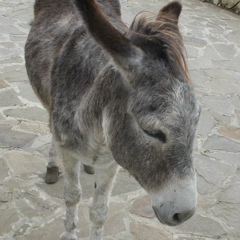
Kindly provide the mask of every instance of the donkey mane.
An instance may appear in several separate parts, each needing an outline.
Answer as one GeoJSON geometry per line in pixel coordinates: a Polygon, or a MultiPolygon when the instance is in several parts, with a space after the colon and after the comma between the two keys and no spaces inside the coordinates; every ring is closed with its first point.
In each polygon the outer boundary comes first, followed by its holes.
{"type": "Polygon", "coordinates": [[[143,11],[138,14],[133,21],[130,27],[130,31],[139,34],[139,35],[133,35],[133,42],[141,47],[145,48],[145,45],[149,48],[144,51],[149,50],[153,55],[155,54],[158,58],[161,54],[161,59],[165,54],[165,59],[170,60],[173,69],[179,67],[182,73],[187,81],[191,82],[189,75],[188,64],[187,65],[186,55],[187,55],[186,51],[181,34],[176,24],[176,20],[172,18],[172,14],[163,14],[165,15],[157,18],[155,13],[143,11]],[[143,44],[142,43],[138,44],[136,38],[141,38],[140,34],[148,37],[147,43],[143,44]]]}

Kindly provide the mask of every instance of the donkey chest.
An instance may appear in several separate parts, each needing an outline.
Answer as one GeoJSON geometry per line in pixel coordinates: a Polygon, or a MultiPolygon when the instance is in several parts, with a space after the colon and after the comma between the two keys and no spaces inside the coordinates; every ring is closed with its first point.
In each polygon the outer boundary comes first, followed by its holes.
{"type": "Polygon", "coordinates": [[[88,146],[87,148],[83,149],[76,148],[71,150],[71,154],[74,155],[75,158],[79,159],[80,162],[86,165],[92,166],[94,167],[103,168],[107,167],[112,164],[113,160],[114,161],[111,151],[105,146],[100,146],[92,148],[88,146]]]}

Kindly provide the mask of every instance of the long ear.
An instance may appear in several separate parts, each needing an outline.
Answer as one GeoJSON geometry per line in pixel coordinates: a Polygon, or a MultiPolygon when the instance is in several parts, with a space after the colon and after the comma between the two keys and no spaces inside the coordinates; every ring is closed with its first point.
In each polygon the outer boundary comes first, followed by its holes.
{"type": "Polygon", "coordinates": [[[160,10],[158,16],[157,15],[157,20],[161,21],[170,22],[177,24],[178,24],[178,20],[182,10],[182,6],[180,2],[176,1],[173,1],[168,4],[160,10]]]}
{"type": "Polygon", "coordinates": [[[97,5],[95,0],[75,0],[76,5],[80,12],[85,22],[90,33],[99,44],[111,55],[115,62],[123,68],[123,70],[128,71],[132,69],[136,64],[140,60],[143,53],[139,48],[133,45],[131,41],[127,38],[115,28],[111,25],[97,5]]]}

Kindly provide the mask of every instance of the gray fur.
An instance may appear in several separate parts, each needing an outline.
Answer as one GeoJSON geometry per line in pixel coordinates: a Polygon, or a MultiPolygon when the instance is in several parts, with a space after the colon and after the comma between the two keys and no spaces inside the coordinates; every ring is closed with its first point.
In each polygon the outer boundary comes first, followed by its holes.
{"type": "MultiPolygon", "coordinates": [[[[160,221],[169,225],[176,225],[184,221],[192,215],[196,206],[196,183],[192,156],[194,136],[200,113],[200,107],[196,101],[191,83],[187,80],[176,55],[167,39],[156,36],[148,36],[141,21],[132,24],[130,32],[120,19],[120,5],[118,0],[98,0],[96,6],[104,12],[106,19],[102,19],[96,14],[100,21],[95,22],[96,28],[92,26],[85,9],[94,6],[94,1],[76,1],[77,7],[72,0],[35,0],[35,17],[28,38],[25,49],[26,67],[30,82],[36,94],[49,112],[50,126],[53,136],[54,142],[52,146],[49,164],[49,168],[57,165],[55,151],[61,157],[65,171],[65,193],[66,209],[65,231],[61,239],[76,239],[75,230],[77,222],[77,204],[81,197],[81,189],[79,179],[79,162],[94,167],[95,173],[96,188],[90,212],[90,217],[93,224],[90,240],[101,240],[103,227],[107,214],[108,200],[117,170],[117,164],[129,171],[152,197],[155,212],[160,221]],[[106,32],[105,37],[112,34],[114,43],[107,44],[109,40],[100,34],[96,29],[102,27],[101,21],[108,21],[114,28],[114,32],[106,32]],[[162,215],[159,207],[165,199],[171,198],[173,193],[169,189],[176,189],[177,194],[173,198],[175,202],[170,206],[176,206],[177,212],[167,207],[162,215]],[[181,212],[188,212],[181,218],[181,212]],[[184,209],[181,200],[185,202],[184,209]],[[158,197],[162,193],[167,193],[162,196],[158,197]]],[[[158,21],[166,13],[170,12],[171,22],[169,26],[178,34],[177,21],[182,8],[179,3],[174,2],[159,12],[158,21]]],[[[160,32],[166,29],[160,27],[160,32]]]]}

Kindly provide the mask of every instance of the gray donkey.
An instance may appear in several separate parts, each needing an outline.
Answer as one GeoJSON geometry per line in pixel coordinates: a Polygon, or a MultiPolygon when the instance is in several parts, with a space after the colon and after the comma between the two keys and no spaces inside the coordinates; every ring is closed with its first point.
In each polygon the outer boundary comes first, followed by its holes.
{"type": "Polygon", "coordinates": [[[171,2],[160,10],[157,17],[144,12],[137,15],[129,29],[122,21],[119,0],[36,0],[34,8],[35,15],[25,48],[26,68],[33,89],[50,114],[50,126],[53,138],[46,178],[46,182],[56,182],[58,175],[57,156],[62,159],[65,181],[64,194],[66,206],[65,232],[61,236],[62,240],[78,239],[75,232],[78,213],[78,203],[81,197],[80,174],[80,163],[94,168],[95,190],[90,210],[90,217],[92,224],[90,240],[102,240],[103,226],[107,216],[109,197],[119,165],[129,172],[151,196],[153,209],[160,222],[172,226],[182,223],[194,214],[197,202],[196,179],[192,155],[194,138],[201,109],[196,100],[188,74],[183,43],[178,27],[178,21],[182,6],[178,1],[171,2]]]}

